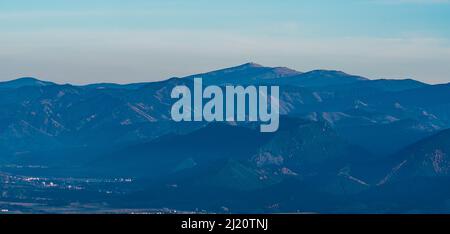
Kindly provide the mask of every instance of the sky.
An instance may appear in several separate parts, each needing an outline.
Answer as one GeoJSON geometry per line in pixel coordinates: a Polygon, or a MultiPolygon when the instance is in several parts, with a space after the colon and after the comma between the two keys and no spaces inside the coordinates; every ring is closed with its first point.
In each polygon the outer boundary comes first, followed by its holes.
{"type": "Polygon", "coordinates": [[[103,82],[125,83],[162,80],[175,76],[179,77],[252,62],[268,66],[284,66],[301,71],[320,69],[340,70],[353,74],[362,75],[372,79],[389,78],[394,79],[411,78],[430,83],[450,83],[450,0],[258,0],[88,0],[0,0],[0,80],[9,80],[26,76],[62,83],[81,84],[103,82]]]}

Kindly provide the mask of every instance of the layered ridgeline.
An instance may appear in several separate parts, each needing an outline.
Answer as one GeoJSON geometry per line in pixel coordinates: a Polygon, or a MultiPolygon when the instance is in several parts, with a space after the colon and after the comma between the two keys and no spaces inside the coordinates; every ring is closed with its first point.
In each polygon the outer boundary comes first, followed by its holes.
{"type": "MultiPolygon", "coordinates": [[[[95,176],[108,177],[123,176],[136,178],[141,185],[123,198],[114,201],[119,206],[133,205],[137,207],[170,207],[187,209],[200,208],[216,211],[247,211],[282,212],[286,211],[351,212],[414,211],[414,202],[393,197],[415,188],[419,192],[433,186],[440,188],[447,179],[450,138],[445,130],[450,128],[450,84],[432,85],[409,79],[397,80],[382,79],[372,80],[338,71],[321,70],[302,72],[283,67],[265,67],[251,62],[240,66],[179,78],[172,78],[164,81],[121,85],[106,83],[78,86],[67,84],[62,85],[30,78],[24,78],[0,83],[0,161],[2,165],[40,165],[50,169],[46,173],[61,176],[95,176]],[[260,133],[255,123],[235,123],[175,122],[171,120],[170,110],[174,100],[170,98],[171,89],[178,85],[192,86],[195,77],[203,77],[203,85],[280,85],[280,130],[274,133],[260,133]],[[409,186],[414,181],[422,181],[423,186],[409,186]]],[[[417,206],[419,210],[446,210],[447,190],[440,189],[440,196],[432,202],[417,206]]],[[[20,173],[34,173],[25,170],[20,173]]]]}

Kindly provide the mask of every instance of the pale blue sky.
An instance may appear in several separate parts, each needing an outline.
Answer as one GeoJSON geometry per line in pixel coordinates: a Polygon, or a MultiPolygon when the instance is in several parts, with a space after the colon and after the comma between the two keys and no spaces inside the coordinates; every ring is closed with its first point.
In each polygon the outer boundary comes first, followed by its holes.
{"type": "Polygon", "coordinates": [[[0,0],[0,80],[7,80],[22,76],[31,76],[63,83],[119,82],[123,83],[164,79],[173,76],[181,76],[239,64],[251,61],[270,66],[286,66],[303,71],[315,69],[335,69],[375,78],[413,78],[433,83],[450,82],[450,2],[446,0],[312,0],[305,1],[291,0],[247,0],[208,1],[204,0],[149,1],[139,0],[0,0]]]}

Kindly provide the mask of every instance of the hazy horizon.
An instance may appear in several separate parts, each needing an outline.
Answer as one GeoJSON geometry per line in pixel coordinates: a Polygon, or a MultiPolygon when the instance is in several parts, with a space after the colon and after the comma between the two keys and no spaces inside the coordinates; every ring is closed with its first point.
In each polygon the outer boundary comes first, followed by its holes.
{"type": "MultiPolygon", "coordinates": [[[[0,82],[7,82],[22,79],[29,79],[27,78],[35,79],[46,82],[52,82],[61,85],[67,84],[76,86],[80,85],[80,86],[93,84],[108,83],[125,85],[128,84],[137,83],[156,82],[161,81],[168,80],[172,78],[182,78],[189,77],[193,75],[201,74],[220,70],[225,69],[241,66],[252,63],[258,65],[265,67],[283,67],[285,66],[265,66],[264,64],[260,64],[255,62],[246,62],[246,63],[234,65],[233,66],[218,68],[212,70],[193,73],[180,76],[171,76],[157,80],[145,80],[134,82],[120,82],[100,81],[102,80],[96,81],[83,83],[65,82],[60,82],[49,80],[39,78],[41,77],[29,76],[22,76],[7,80],[0,80],[0,82]]],[[[393,79],[388,77],[384,78],[374,78],[361,76],[370,80],[385,79],[393,79]]],[[[295,69],[289,67],[285,67],[303,73],[314,71],[314,70],[303,71],[295,69]]],[[[445,82],[441,83],[429,83],[422,81],[420,81],[429,84],[445,84],[450,83],[450,81],[445,82]]],[[[327,70],[332,71],[329,69],[314,69],[317,70],[327,70]]],[[[349,74],[351,75],[362,76],[359,74],[349,74]]],[[[414,79],[412,78],[398,78],[401,79],[414,79]]],[[[340,72],[345,72],[344,70],[340,72]]],[[[341,70],[336,70],[339,71],[341,70]]]]}
{"type": "Polygon", "coordinates": [[[23,77],[33,77],[58,83],[84,84],[101,82],[128,83],[164,80],[171,77],[180,77],[239,65],[250,61],[270,67],[282,66],[304,72],[317,69],[338,70],[372,79],[413,79],[432,84],[449,83],[450,65],[450,1],[444,0],[358,0],[333,1],[329,0],[315,1],[240,1],[214,2],[202,0],[194,1],[131,0],[126,2],[101,0],[61,1],[48,0],[36,1],[0,1],[0,82],[23,77]]]}

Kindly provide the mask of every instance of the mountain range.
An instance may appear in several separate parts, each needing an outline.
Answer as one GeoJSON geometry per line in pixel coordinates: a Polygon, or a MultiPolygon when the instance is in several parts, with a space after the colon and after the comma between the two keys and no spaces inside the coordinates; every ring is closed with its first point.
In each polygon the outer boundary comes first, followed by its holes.
{"type": "Polygon", "coordinates": [[[84,85],[57,84],[32,78],[24,78],[0,83],[0,165],[39,165],[45,167],[46,171],[1,169],[10,173],[33,176],[113,178],[118,177],[130,177],[136,179],[136,186],[125,193],[106,202],[116,207],[168,207],[187,210],[201,209],[211,212],[305,212],[338,213],[449,213],[450,190],[448,186],[450,169],[450,84],[433,85],[410,79],[396,80],[383,79],[373,80],[339,71],[321,70],[301,72],[284,67],[267,67],[253,63],[238,66],[180,78],[176,77],[164,81],[127,84],[104,83],[84,85]],[[192,86],[195,77],[202,77],[204,85],[280,85],[280,129],[274,133],[260,133],[255,123],[248,122],[238,123],[173,122],[170,117],[170,109],[174,101],[170,97],[171,89],[178,85],[192,86]]]}

